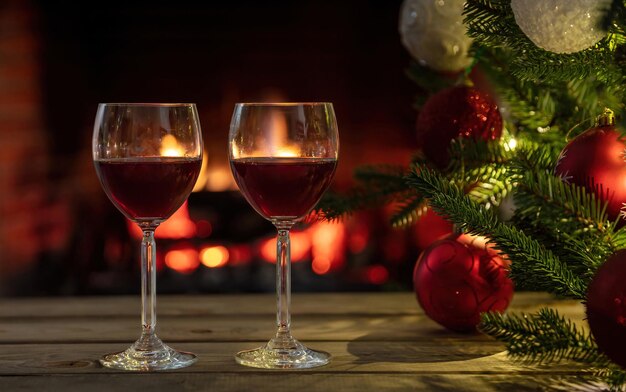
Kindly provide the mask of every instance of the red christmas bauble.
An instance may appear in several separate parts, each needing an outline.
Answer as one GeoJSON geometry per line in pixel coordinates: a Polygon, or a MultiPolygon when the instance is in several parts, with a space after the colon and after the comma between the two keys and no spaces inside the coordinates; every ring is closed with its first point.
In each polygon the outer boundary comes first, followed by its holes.
{"type": "Polygon", "coordinates": [[[619,250],[610,257],[597,271],[587,290],[586,314],[590,329],[600,351],[607,355],[610,359],[626,369],[626,284],[626,250],[619,250]]]}
{"type": "Polygon", "coordinates": [[[441,169],[445,168],[449,162],[449,149],[451,141],[458,137],[481,139],[486,141],[499,139],[502,133],[502,118],[495,101],[487,94],[475,88],[464,86],[457,86],[440,91],[429,98],[422,108],[418,116],[416,125],[418,141],[426,157],[441,169]]]}
{"type": "Polygon", "coordinates": [[[604,202],[608,201],[607,212],[609,219],[614,220],[620,216],[620,211],[626,201],[626,162],[625,158],[626,144],[620,137],[620,133],[613,124],[609,124],[592,127],[569,142],[561,153],[555,171],[556,175],[560,176],[566,181],[586,188],[589,192],[593,192],[604,202]]]}
{"type": "Polygon", "coordinates": [[[439,215],[430,208],[427,208],[426,212],[423,213],[415,223],[415,234],[416,244],[420,249],[424,249],[431,245],[432,243],[449,235],[453,232],[453,225],[448,221],[439,215]]]}
{"type": "Polygon", "coordinates": [[[486,244],[486,240],[482,237],[454,234],[433,244],[420,255],[414,270],[413,281],[417,299],[427,316],[448,329],[460,332],[474,332],[480,320],[480,314],[489,311],[503,312],[508,306],[513,296],[513,283],[508,276],[507,269],[509,262],[486,244]]]}

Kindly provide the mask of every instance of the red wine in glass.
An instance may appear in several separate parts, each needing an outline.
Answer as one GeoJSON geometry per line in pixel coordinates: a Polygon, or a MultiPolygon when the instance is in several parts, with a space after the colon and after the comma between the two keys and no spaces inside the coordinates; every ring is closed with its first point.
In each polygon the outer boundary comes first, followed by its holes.
{"type": "Polygon", "coordinates": [[[286,218],[297,219],[306,215],[317,203],[332,180],[336,166],[336,159],[310,158],[273,158],[256,157],[250,158],[235,159],[231,161],[232,170],[241,191],[252,206],[263,216],[268,219],[277,218],[286,218]]]}
{"type": "Polygon", "coordinates": [[[130,219],[136,221],[144,220],[148,221],[168,219],[182,204],[193,187],[198,176],[201,166],[201,159],[166,157],[143,158],[106,159],[94,161],[96,169],[104,190],[115,205],[130,219]]]}
{"type": "Polygon", "coordinates": [[[276,334],[264,345],[255,349],[239,351],[235,356],[237,363],[250,367],[273,369],[301,369],[322,366],[330,362],[331,355],[327,352],[309,349],[291,335],[291,324],[290,307],[291,289],[290,230],[296,222],[306,216],[319,200],[331,181],[335,171],[339,148],[338,130],[332,102],[290,102],[256,103],[236,103],[229,133],[229,155],[232,172],[242,193],[253,208],[261,215],[272,222],[277,229],[276,288],[276,334]]]}
{"type": "Polygon", "coordinates": [[[155,229],[181,206],[192,190],[201,169],[203,144],[197,109],[194,103],[103,103],[98,105],[92,140],[92,150],[94,166],[102,186],[109,199],[126,217],[138,224],[142,231],[141,254],[141,333],[138,339],[125,350],[104,355],[99,361],[105,367],[121,370],[146,371],[184,368],[196,362],[197,358],[193,353],[175,350],[167,345],[157,336],[156,297],[156,242],[154,237],[155,229]]]}

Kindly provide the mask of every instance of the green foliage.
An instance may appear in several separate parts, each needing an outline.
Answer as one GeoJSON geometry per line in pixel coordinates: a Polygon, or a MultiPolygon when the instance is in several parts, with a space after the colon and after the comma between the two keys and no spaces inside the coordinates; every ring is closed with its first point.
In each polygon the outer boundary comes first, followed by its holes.
{"type": "Polygon", "coordinates": [[[507,255],[511,262],[511,278],[515,281],[523,281],[538,289],[576,298],[584,298],[586,290],[586,284],[569,266],[541,244],[520,230],[500,222],[495,212],[475,203],[455,185],[430,169],[423,167],[416,167],[407,177],[407,182],[421,194],[429,200],[429,204],[438,212],[446,216],[460,228],[471,233],[486,236],[492,240],[495,248],[507,255]]]}
{"type": "Polygon", "coordinates": [[[618,366],[614,364],[598,350],[597,346],[590,333],[576,327],[576,325],[558,314],[556,310],[545,308],[532,315],[524,314],[520,315],[512,314],[505,315],[498,313],[483,313],[479,327],[482,332],[495,338],[505,343],[509,356],[525,363],[546,364],[558,361],[573,361],[587,366],[595,376],[607,382],[613,391],[620,391],[626,379],[626,373],[618,366]]]}
{"type": "Polygon", "coordinates": [[[400,227],[410,225],[420,218],[427,208],[427,204],[424,199],[420,194],[414,194],[405,201],[400,202],[400,206],[392,216],[390,222],[393,227],[400,227]]]}
{"type": "MultiPolygon", "coordinates": [[[[613,0],[602,24],[608,35],[591,48],[568,54],[552,53],[536,46],[521,30],[515,21],[509,0],[467,0],[464,13],[468,34],[475,39],[470,51],[478,71],[485,75],[501,106],[505,125],[503,140],[489,143],[459,138],[450,144],[450,165],[439,173],[420,155],[412,162],[409,169],[384,166],[361,168],[356,174],[357,188],[345,195],[328,194],[318,208],[327,219],[334,219],[357,210],[393,202],[398,206],[390,222],[395,226],[409,225],[421,216],[427,204],[463,231],[488,237],[495,248],[511,260],[510,275],[518,288],[541,290],[584,300],[587,286],[599,266],[616,250],[626,248],[626,229],[607,219],[606,204],[584,188],[564,182],[554,171],[560,152],[568,141],[591,126],[595,117],[608,107],[614,110],[620,124],[626,128],[626,0],[613,0]],[[496,210],[504,198],[513,194],[516,208],[513,217],[507,223],[500,220],[496,210]]],[[[567,360],[588,366],[596,376],[618,391],[626,382],[626,373],[599,352],[591,336],[551,309],[542,309],[537,314],[519,316],[515,315],[485,314],[480,327],[484,332],[506,343],[510,355],[523,361],[537,363],[567,360]]],[[[442,89],[465,81],[472,69],[468,68],[456,78],[442,75],[414,62],[407,71],[408,77],[418,85],[422,93],[415,104],[418,108],[431,95],[442,89]]]]}
{"type": "Polygon", "coordinates": [[[360,185],[347,194],[343,195],[331,192],[327,192],[317,205],[316,210],[322,218],[330,221],[339,219],[343,216],[352,214],[356,211],[368,208],[374,208],[388,203],[394,200],[405,201],[407,197],[415,196],[405,182],[404,177],[406,173],[406,169],[401,167],[386,165],[381,165],[377,166],[369,166],[358,169],[355,173],[355,179],[360,185]]]}
{"type": "Polygon", "coordinates": [[[492,313],[483,313],[479,330],[504,342],[510,355],[515,358],[526,362],[545,363],[561,360],[572,360],[602,367],[607,366],[610,362],[604,355],[599,352],[593,339],[589,333],[577,328],[575,324],[559,315],[557,311],[549,308],[542,308],[537,314],[523,315],[492,313]]]}
{"type": "Polygon", "coordinates": [[[599,80],[610,82],[621,80],[621,71],[615,67],[613,62],[614,52],[610,37],[603,39],[591,48],[570,54],[559,54],[547,51],[536,46],[521,30],[515,21],[509,0],[474,0],[467,2],[464,13],[469,35],[482,45],[490,47],[505,47],[514,54],[508,63],[512,74],[518,79],[530,81],[564,81],[592,76],[599,80]]]}

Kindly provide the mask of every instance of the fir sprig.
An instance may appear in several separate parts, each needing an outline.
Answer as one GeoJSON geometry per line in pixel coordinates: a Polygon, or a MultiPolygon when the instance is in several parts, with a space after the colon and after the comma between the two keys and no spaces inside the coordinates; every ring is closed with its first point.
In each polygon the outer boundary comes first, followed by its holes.
{"type": "Polygon", "coordinates": [[[610,37],[606,37],[591,48],[568,54],[559,54],[547,51],[536,46],[522,31],[516,23],[509,0],[471,0],[466,3],[464,14],[469,36],[473,37],[477,42],[490,47],[505,47],[516,54],[510,61],[510,69],[513,75],[521,80],[538,81],[544,80],[563,81],[592,76],[599,80],[614,82],[620,79],[621,71],[614,66],[613,59],[614,54],[610,37]]]}
{"type": "Polygon", "coordinates": [[[495,212],[475,203],[455,185],[430,169],[418,166],[407,177],[407,182],[418,192],[428,199],[431,206],[439,213],[445,216],[463,230],[490,238],[493,242],[496,249],[507,255],[511,261],[511,276],[515,281],[519,280],[531,285],[537,289],[544,290],[576,298],[585,298],[586,283],[562,261],[540,243],[514,227],[508,226],[498,220],[495,212]]]}
{"type": "Polygon", "coordinates": [[[545,364],[562,360],[575,362],[587,366],[593,375],[606,381],[613,391],[621,391],[626,379],[626,373],[600,352],[593,338],[590,333],[578,328],[574,323],[559,315],[555,309],[544,308],[533,314],[518,314],[485,313],[481,315],[481,321],[479,328],[482,332],[495,338],[505,343],[509,356],[516,360],[528,363],[545,364]]]}
{"type": "Polygon", "coordinates": [[[600,367],[605,367],[610,364],[608,358],[599,352],[595,343],[590,334],[580,329],[572,322],[559,315],[555,309],[543,308],[536,313],[528,315],[504,314],[492,312],[482,314],[479,330],[504,342],[510,355],[516,359],[528,362],[545,363],[561,360],[572,360],[600,367]]]}
{"type": "Polygon", "coordinates": [[[358,169],[355,173],[355,178],[360,185],[346,194],[327,192],[317,205],[316,210],[321,218],[330,221],[336,220],[362,209],[377,207],[395,200],[404,201],[408,198],[417,196],[403,180],[407,169],[398,166],[386,165],[374,166],[370,165],[358,169]]]}
{"type": "Polygon", "coordinates": [[[407,226],[413,223],[423,215],[427,209],[427,204],[422,195],[416,193],[410,197],[408,197],[406,201],[400,202],[399,206],[390,218],[390,222],[393,227],[400,227],[407,226]]]}

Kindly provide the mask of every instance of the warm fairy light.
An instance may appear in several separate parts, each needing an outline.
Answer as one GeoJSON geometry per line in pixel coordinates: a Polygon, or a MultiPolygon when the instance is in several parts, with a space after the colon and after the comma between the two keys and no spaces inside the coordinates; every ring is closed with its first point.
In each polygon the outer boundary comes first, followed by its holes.
{"type": "Polygon", "coordinates": [[[227,248],[223,246],[208,246],[210,247],[203,248],[200,253],[200,260],[202,264],[209,268],[216,268],[221,267],[227,264],[229,259],[229,252],[227,248]]]}
{"type": "Polygon", "coordinates": [[[315,273],[319,274],[323,274],[327,273],[333,269],[339,267],[344,261],[345,239],[345,226],[343,222],[317,222],[310,227],[308,231],[311,235],[312,251],[312,268],[315,273]]]}
{"type": "Polygon", "coordinates": [[[179,144],[176,138],[172,135],[168,134],[163,137],[161,144],[160,155],[164,157],[181,157],[185,156],[185,150],[179,144]]]}
{"type": "MultiPolygon", "coordinates": [[[[308,255],[311,249],[311,240],[309,234],[306,232],[290,232],[291,252],[291,262],[298,262],[304,260],[308,255]]],[[[262,241],[260,248],[260,254],[264,260],[272,263],[276,263],[276,237],[262,241]]]]}
{"type": "MultiPolygon", "coordinates": [[[[178,239],[185,238],[193,238],[196,234],[196,223],[192,221],[189,214],[188,203],[186,200],[181,207],[168,219],[157,227],[155,234],[156,238],[178,239]]],[[[138,239],[142,238],[142,232],[138,225],[127,219],[127,223],[131,236],[138,239]]]]}
{"type": "Polygon", "coordinates": [[[193,272],[199,265],[200,261],[198,257],[198,253],[195,249],[188,248],[184,249],[180,249],[172,250],[168,251],[165,255],[165,264],[170,268],[178,272],[183,274],[187,274],[193,272]]]}
{"type": "Polygon", "coordinates": [[[207,181],[209,177],[207,172],[208,170],[208,155],[205,149],[203,152],[202,159],[201,169],[196,182],[191,192],[197,192],[202,191],[206,187],[207,181]]]}
{"type": "Polygon", "coordinates": [[[514,138],[510,138],[509,140],[504,143],[506,149],[510,151],[514,150],[517,146],[517,140],[514,138]]]}

